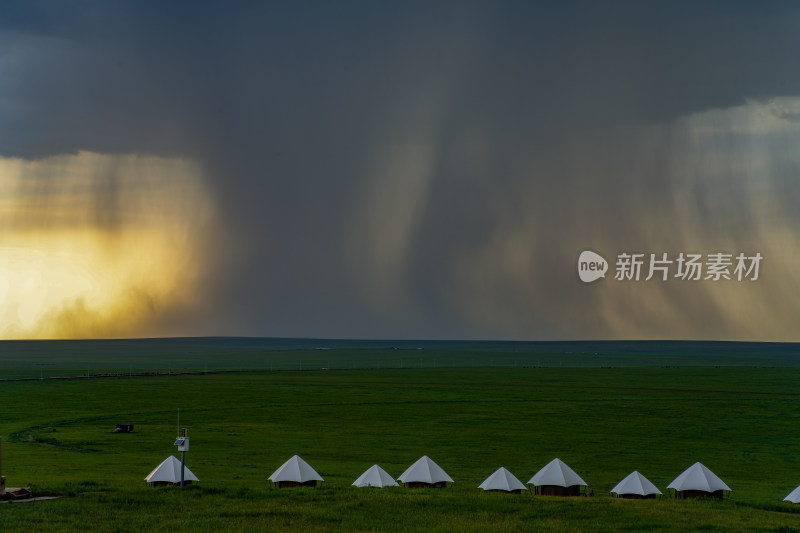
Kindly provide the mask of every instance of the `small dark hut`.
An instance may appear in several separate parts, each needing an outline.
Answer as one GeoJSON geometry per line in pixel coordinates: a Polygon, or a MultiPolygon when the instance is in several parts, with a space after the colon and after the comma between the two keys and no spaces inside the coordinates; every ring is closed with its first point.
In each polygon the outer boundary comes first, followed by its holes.
{"type": "Polygon", "coordinates": [[[576,496],[580,496],[580,485],[574,485],[565,487],[554,485],[542,485],[535,487],[535,494],[543,496],[562,496],[567,497],[576,496]]]}
{"type": "Polygon", "coordinates": [[[309,480],[304,482],[292,481],[280,481],[274,482],[276,488],[282,488],[305,487],[317,487],[317,480],[309,480]]]}
{"type": "Polygon", "coordinates": [[[700,490],[691,490],[675,491],[675,497],[678,499],[711,498],[723,499],[723,490],[712,491],[712,492],[700,490]]]}
{"type": "Polygon", "coordinates": [[[412,482],[403,483],[404,487],[413,489],[422,488],[444,488],[448,485],[445,481],[441,481],[434,483],[430,483],[416,481],[412,482]]]}
{"type": "MultiPolygon", "coordinates": [[[[155,481],[153,482],[147,482],[147,485],[151,487],[180,486],[180,481],[175,482],[167,481],[155,481]]],[[[184,479],[184,485],[189,485],[193,483],[193,481],[184,479]]]]}
{"type": "Polygon", "coordinates": [[[623,499],[655,499],[656,495],[657,494],[638,495],[640,494],[620,494],[616,497],[623,499]]]}

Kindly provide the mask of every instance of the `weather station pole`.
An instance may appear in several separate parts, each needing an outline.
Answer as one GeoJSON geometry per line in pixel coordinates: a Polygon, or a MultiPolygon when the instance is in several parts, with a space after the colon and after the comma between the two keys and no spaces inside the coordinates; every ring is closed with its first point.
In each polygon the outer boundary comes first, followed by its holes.
{"type": "MultiPolygon", "coordinates": [[[[182,489],[184,487],[185,467],[185,450],[181,452],[181,481],[180,485],[182,489]]],[[[183,436],[186,437],[186,428],[183,428],[183,436]]]]}
{"type": "Polygon", "coordinates": [[[189,447],[189,439],[187,436],[187,428],[182,428],[182,435],[178,437],[175,443],[178,447],[178,449],[181,453],[181,461],[180,482],[180,486],[183,490],[184,485],[185,473],[185,454],[189,447]]]}

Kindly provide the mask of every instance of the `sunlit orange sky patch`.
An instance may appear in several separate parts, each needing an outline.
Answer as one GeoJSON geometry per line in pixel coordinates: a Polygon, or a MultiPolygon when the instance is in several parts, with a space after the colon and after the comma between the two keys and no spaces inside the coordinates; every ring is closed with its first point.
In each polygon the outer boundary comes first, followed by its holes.
{"type": "Polygon", "coordinates": [[[197,285],[202,278],[200,239],[204,228],[213,222],[214,207],[204,187],[199,166],[187,160],[125,155],[103,155],[85,152],[30,161],[0,158],[0,338],[91,338],[169,334],[158,325],[174,313],[202,303],[197,285]]]}

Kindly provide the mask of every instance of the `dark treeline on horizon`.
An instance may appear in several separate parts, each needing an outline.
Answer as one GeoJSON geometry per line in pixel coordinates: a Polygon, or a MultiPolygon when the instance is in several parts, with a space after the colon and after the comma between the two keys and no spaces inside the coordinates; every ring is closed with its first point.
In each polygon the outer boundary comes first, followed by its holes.
{"type": "Polygon", "coordinates": [[[208,354],[219,352],[256,352],[298,350],[415,350],[516,352],[536,354],[629,355],[731,356],[800,357],[800,343],[713,341],[637,340],[557,341],[430,340],[363,339],[260,338],[256,337],[181,337],[177,338],[80,340],[12,340],[0,341],[0,356],[12,354],[33,354],[83,351],[88,352],[100,352],[111,350],[118,354],[122,352],[152,352],[161,350],[190,352],[195,350],[208,354]]]}

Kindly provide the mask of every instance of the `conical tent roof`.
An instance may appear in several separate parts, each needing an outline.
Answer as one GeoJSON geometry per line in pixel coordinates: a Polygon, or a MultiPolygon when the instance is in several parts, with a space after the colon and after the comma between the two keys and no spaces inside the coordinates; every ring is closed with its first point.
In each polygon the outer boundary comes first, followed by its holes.
{"type": "Polygon", "coordinates": [[[699,462],[696,462],[671,482],[667,487],[679,491],[696,490],[709,492],[713,492],[719,490],[732,490],[718,477],[706,467],[699,462]]]}
{"type": "Polygon", "coordinates": [[[428,456],[424,455],[401,474],[397,479],[403,483],[420,482],[432,484],[442,482],[454,482],[447,473],[433,461],[428,456]]]}
{"type": "Polygon", "coordinates": [[[644,496],[655,494],[663,494],[660,490],[644,476],[637,471],[634,471],[617,484],[610,492],[620,494],[634,494],[644,496]]]}
{"type": "MultiPolygon", "coordinates": [[[[181,477],[181,462],[171,454],[155,468],[144,480],[148,483],[162,482],[171,483],[180,483],[181,477]]],[[[199,479],[190,471],[188,467],[184,467],[184,481],[199,481],[199,479]]]]}
{"type": "Polygon", "coordinates": [[[398,486],[397,482],[383,469],[379,465],[375,464],[363,473],[352,485],[358,487],[377,487],[379,488],[393,486],[398,486]]]}
{"type": "Polygon", "coordinates": [[[800,486],[798,486],[791,492],[785,497],[783,501],[788,501],[794,503],[800,503],[800,486]]]}
{"type": "Polygon", "coordinates": [[[565,487],[576,485],[588,485],[585,481],[560,459],[556,458],[549,463],[535,474],[527,483],[537,486],[549,485],[565,487]]]}
{"type": "Polygon", "coordinates": [[[295,455],[288,460],[269,477],[269,480],[274,482],[285,481],[291,481],[300,483],[304,483],[311,480],[324,481],[318,473],[305,461],[297,455],[295,455]]]}
{"type": "Polygon", "coordinates": [[[497,490],[508,491],[508,492],[516,490],[528,490],[513,474],[504,467],[501,467],[488,477],[478,488],[485,490],[497,490]]]}

